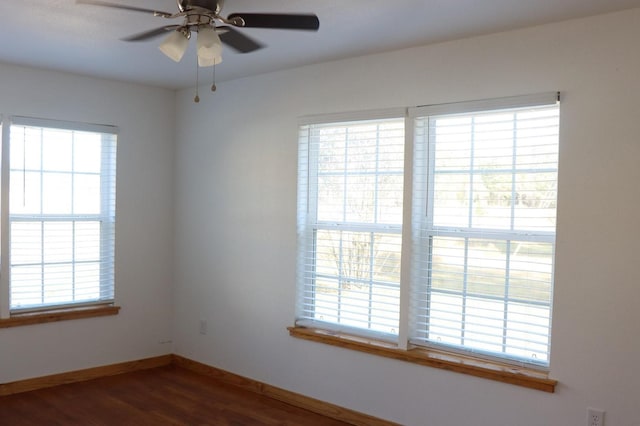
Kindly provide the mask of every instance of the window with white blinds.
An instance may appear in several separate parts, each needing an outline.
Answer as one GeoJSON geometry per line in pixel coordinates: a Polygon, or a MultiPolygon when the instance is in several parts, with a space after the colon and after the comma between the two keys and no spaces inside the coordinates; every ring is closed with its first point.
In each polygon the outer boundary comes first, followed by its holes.
{"type": "Polygon", "coordinates": [[[400,296],[400,266],[402,231],[404,148],[404,119],[402,111],[400,117],[306,125],[301,126],[299,136],[299,176],[298,235],[299,239],[297,325],[311,325],[336,330],[356,330],[360,334],[374,334],[380,337],[397,335],[399,326],[400,296]]]}
{"type": "Polygon", "coordinates": [[[550,342],[556,218],[559,111],[556,94],[512,99],[417,108],[411,111],[414,122],[413,247],[410,337],[413,344],[439,344],[492,356],[506,357],[533,364],[548,365],[550,342]]]}
{"type": "Polygon", "coordinates": [[[402,348],[434,346],[456,352],[544,369],[549,366],[554,265],[559,135],[558,93],[537,95],[409,108],[391,117],[378,117],[355,121],[326,116],[299,127],[298,237],[298,281],[296,325],[385,339],[402,348]]]}
{"type": "Polygon", "coordinates": [[[3,271],[9,280],[11,312],[21,312],[61,306],[112,302],[114,298],[114,268],[116,149],[117,129],[110,126],[78,124],[13,116],[3,151],[9,158],[3,158],[3,164],[8,164],[9,173],[3,173],[3,181],[8,179],[9,195],[3,203],[3,225],[8,231],[8,240],[3,242],[3,265],[11,266],[3,271]]]}

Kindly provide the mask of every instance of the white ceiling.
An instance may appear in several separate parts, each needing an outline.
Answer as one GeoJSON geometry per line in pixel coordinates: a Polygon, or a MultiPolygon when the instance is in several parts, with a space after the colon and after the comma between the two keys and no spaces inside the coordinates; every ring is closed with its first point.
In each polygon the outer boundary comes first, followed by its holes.
{"type": "MultiPolygon", "coordinates": [[[[239,54],[226,47],[223,53],[223,63],[216,67],[216,79],[221,81],[303,65],[477,35],[631,8],[640,6],[639,0],[316,0],[226,0],[222,15],[238,12],[316,13],[321,21],[319,32],[249,29],[239,30],[267,45],[264,49],[247,54],[239,54]]],[[[173,88],[193,87],[195,76],[195,49],[192,42],[182,62],[177,64],[164,56],[157,48],[163,38],[142,42],[123,42],[120,38],[171,23],[163,18],[129,11],[78,4],[73,0],[0,0],[0,61],[173,88]]],[[[109,0],[114,3],[172,12],[177,11],[176,0],[109,0]]],[[[208,68],[201,71],[207,75],[212,71],[208,68]]]]}

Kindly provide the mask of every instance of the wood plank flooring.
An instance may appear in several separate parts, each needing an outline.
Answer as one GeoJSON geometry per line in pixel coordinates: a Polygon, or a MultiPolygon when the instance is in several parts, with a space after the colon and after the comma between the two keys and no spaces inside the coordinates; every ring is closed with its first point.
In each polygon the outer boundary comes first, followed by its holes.
{"type": "Polygon", "coordinates": [[[73,425],[92,426],[129,425],[133,426],[190,425],[242,426],[247,425],[305,425],[338,426],[347,424],[218,381],[176,366],[166,366],[13,395],[0,397],[0,426],[40,426],[73,425]]]}

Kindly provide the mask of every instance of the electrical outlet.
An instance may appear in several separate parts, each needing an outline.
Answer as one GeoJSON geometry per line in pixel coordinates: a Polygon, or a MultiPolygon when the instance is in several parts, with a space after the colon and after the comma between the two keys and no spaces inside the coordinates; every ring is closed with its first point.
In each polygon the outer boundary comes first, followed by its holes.
{"type": "Polygon", "coordinates": [[[605,412],[602,410],[592,408],[588,408],[587,422],[587,426],[604,426],[604,416],[605,412]]]}
{"type": "Polygon", "coordinates": [[[206,335],[207,333],[207,321],[204,319],[200,319],[199,324],[199,333],[202,335],[206,335]]]}

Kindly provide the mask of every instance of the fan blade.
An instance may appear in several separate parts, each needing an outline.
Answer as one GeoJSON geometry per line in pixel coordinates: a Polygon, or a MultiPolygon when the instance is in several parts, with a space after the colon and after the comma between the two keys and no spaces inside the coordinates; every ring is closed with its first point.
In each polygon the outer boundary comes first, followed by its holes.
{"type": "Polygon", "coordinates": [[[225,43],[240,53],[248,53],[259,49],[265,46],[231,27],[226,26],[222,26],[217,29],[222,30],[219,35],[221,41],[225,43]]]}
{"type": "Polygon", "coordinates": [[[155,16],[171,17],[173,15],[171,13],[149,9],[125,5],[98,0],[76,0],[76,4],[83,4],[100,6],[121,9],[151,14],[155,16]]]}
{"type": "Polygon", "coordinates": [[[180,27],[180,25],[170,25],[161,27],[140,33],[121,39],[127,41],[142,41],[157,37],[164,34],[169,31],[174,30],[180,27]]]}
{"type": "Polygon", "coordinates": [[[319,29],[319,20],[317,16],[313,14],[277,14],[255,13],[235,13],[228,16],[228,21],[239,20],[239,18],[244,21],[244,25],[237,25],[243,27],[283,29],[310,30],[315,31],[319,29]]]}

